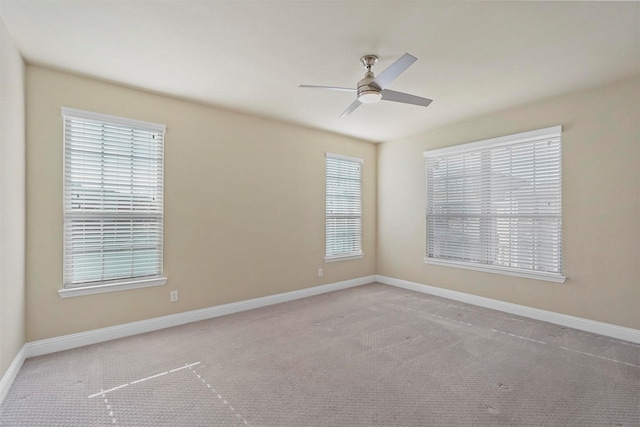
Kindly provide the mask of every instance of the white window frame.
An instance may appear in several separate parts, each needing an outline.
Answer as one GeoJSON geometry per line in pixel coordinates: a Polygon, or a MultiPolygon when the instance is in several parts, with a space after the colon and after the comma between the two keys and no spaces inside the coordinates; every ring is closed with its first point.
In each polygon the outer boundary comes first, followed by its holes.
{"type": "MultiPolygon", "coordinates": [[[[562,216],[561,207],[562,203],[561,178],[561,125],[547,128],[444,148],[425,151],[427,184],[426,229],[427,248],[424,263],[509,275],[553,282],[564,283],[566,278],[562,273],[562,216]],[[559,206],[554,209],[550,219],[560,226],[554,229],[554,243],[554,253],[553,260],[559,271],[541,271],[534,269],[497,265],[500,261],[495,252],[498,245],[495,238],[487,237],[473,248],[479,248],[479,256],[474,262],[451,259],[456,257],[441,258],[435,255],[437,241],[430,242],[428,238],[438,232],[446,236],[449,226],[438,229],[436,225],[436,217],[445,218],[447,214],[438,214],[430,210],[434,188],[429,182],[429,160],[466,153],[488,153],[491,149],[525,143],[531,143],[542,140],[557,141],[558,146],[557,161],[557,186],[554,186],[554,197],[559,198],[559,206]]],[[[496,225],[487,225],[500,219],[504,222],[504,217],[496,213],[492,206],[480,214],[448,214],[459,219],[461,224],[470,224],[464,218],[478,218],[479,235],[484,232],[487,236],[495,233],[496,225]]],[[[492,190],[491,185],[486,185],[487,170],[483,169],[481,173],[485,178],[482,185],[480,180],[474,182],[480,185],[480,196],[475,199],[482,199],[484,207],[496,200],[484,195],[492,190]]],[[[439,242],[459,244],[460,239],[449,240],[445,238],[439,242]]],[[[481,168],[490,167],[485,160],[480,160],[481,168]]],[[[536,214],[528,214],[526,219],[537,218],[536,214]]],[[[531,191],[530,197],[535,198],[535,190],[531,191]]],[[[463,204],[465,213],[470,205],[463,204]]],[[[526,165],[531,167],[534,172],[533,165],[526,165]]],[[[512,239],[510,234],[508,239],[512,239]]]]}
{"type": "Polygon", "coordinates": [[[362,172],[364,159],[331,153],[325,153],[325,262],[331,262],[358,259],[363,258],[362,245],[362,172]],[[348,201],[353,209],[354,206],[356,210],[349,213],[336,213],[331,209],[332,197],[329,191],[330,186],[330,179],[328,172],[329,162],[335,160],[359,165],[359,172],[358,193],[348,201]],[[333,227],[329,224],[333,221],[342,218],[350,219],[356,221],[356,230],[350,231],[357,233],[357,240],[355,250],[346,252],[338,252],[331,249],[336,246],[332,243],[336,238],[336,234],[331,232],[333,227]]]}
{"type": "Polygon", "coordinates": [[[163,170],[164,156],[164,134],[166,130],[165,125],[70,108],[62,106],[62,112],[64,129],[63,134],[63,187],[64,191],[63,210],[65,219],[63,269],[63,288],[58,291],[59,295],[63,298],[164,285],[168,279],[163,275],[163,210],[164,174],[163,170]],[[67,126],[72,120],[95,124],[96,123],[115,126],[127,131],[140,131],[153,133],[160,136],[159,141],[160,146],[158,151],[160,170],[154,169],[159,184],[155,187],[161,201],[154,204],[156,213],[134,212],[122,215],[124,219],[134,218],[151,218],[159,224],[160,252],[158,261],[160,265],[155,269],[157,274],[136,276],[124,276],[109,280],[72,283],[71,269],[72,269],[69,239],[72,221],[91,219],[109,218],[122,214],[114,213],[98,213],[79,211],[70,208],[71,184],[85,181],[75,181],[67,177],[67,149],[68,141],[67,126]]]}

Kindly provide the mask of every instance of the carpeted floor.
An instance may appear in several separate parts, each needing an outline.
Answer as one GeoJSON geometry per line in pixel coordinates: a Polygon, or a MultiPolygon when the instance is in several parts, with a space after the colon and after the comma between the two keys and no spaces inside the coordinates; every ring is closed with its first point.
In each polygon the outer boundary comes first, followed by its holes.
{"type": "Polygon", "coordinates": [[[524,318],[383,285],[373,284],[323,295],[27,360],[0,409],[0,426],[394,426],[640,426],[640,346],[524,318]]]}

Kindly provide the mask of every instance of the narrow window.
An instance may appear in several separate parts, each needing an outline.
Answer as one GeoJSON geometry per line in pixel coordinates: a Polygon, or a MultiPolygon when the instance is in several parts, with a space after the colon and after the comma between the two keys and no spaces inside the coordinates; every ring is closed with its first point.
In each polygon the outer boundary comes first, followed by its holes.
{"type": "Polygon", "coordinates": [[[426,151],[427,207],[426,216],[427,228],[427,252],[424,262],[559,282],[565,281],[562,270],[561,126],[435,150],[426,151]]]}
{"type": "Polygon", "coordinates": [[[64,288],[63,292],[70,289],[149,282],[160,280],[163,272],[163,157],[164,126],[67,108],[63,108],[64,128],[64,288]]]}
{"type": "Polygon", "coordinates": [[[332,261],[363,257],[362,248],[362,173],[363,159],[349,157],[335,154],[326,153],[326,248],[325,261],[332,261]]]}

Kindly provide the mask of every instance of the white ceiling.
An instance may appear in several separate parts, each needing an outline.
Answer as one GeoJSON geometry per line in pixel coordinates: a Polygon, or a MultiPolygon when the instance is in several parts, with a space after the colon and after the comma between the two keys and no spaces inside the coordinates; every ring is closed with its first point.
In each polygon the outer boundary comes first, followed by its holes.
{"type": "Polygon", "coordinates": [[[0,13],[26,61],[243,112],[374,141],[384,141],[408,136],[443,124],[640,73],[640,2],[506,2],[350,1],[136,1],[0,0],[0,13]],[[355,99],[352,93],[301,89],[300,84],[353,87],[365,72],[358,60],[364,54],[377,54],[380,59],[373,72],[380,72],[406,51],[419,59],[389,87],[435,100],[428,108],[387,102],[363,106],[346,118],[337,117],[355,99]]]}

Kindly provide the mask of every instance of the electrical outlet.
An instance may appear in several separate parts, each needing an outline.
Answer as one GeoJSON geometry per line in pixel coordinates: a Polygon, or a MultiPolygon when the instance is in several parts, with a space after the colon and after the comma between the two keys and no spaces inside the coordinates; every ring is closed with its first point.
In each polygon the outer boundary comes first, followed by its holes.
{"type": "Polygon", "coordinates": [[[170,302],[177,302],[178,300],[178,291],[176,290],[170,292],[170,302]]]}
{"type": "Polygon", "coordinates": [[[318,270],[318,277],[323,277],[323,270],[324,269],[320,268],[318,270]]]}

